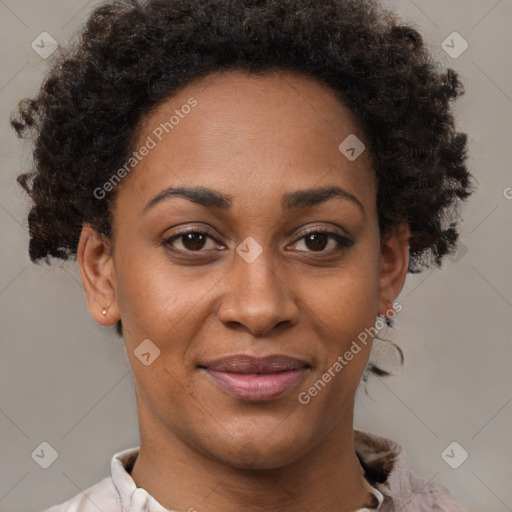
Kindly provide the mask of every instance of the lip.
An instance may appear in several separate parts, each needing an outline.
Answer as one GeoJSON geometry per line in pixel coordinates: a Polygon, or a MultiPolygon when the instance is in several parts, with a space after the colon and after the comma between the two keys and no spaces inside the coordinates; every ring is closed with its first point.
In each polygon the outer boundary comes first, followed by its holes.
{"type": "Polygon", "coordinates": [[[241,354],[237,354],[213,361],[201,367],[218,386],[229,395],[234,398],[246,401],[265,401],[277,399],[283,396],[293,388],[301,379],[303,375],[310,366],[304,361],[283,355],[272,355],[264,357],[257,357],[241,354]]]}

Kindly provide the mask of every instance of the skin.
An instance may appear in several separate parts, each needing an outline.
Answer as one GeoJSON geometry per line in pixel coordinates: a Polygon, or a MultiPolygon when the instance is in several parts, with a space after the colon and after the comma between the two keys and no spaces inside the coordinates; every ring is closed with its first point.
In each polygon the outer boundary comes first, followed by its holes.
{"type": "Polygon", "coordinates": [[[350,133],[366,141],[352,114],[327,87],[308,78],[285,72],[256,76],[237,71],[213,74],[194,82],[146,116],[139,126],[137,149],[153,131],[193,96],[199,104],[153,149],[119,185],[113,211],[113,239],[108,241],[84,223],[78,249],[78,260],[91,315],[99,324],[109,326],[122,319],[126,347],[134,377],[142,446],[131,476],[166,508],[177,510],[222,511],[350,511],[373,503],[354,450],[353,427],[354,396],[369,357],[371,341],[306,406],[298,402],[298,393],[308,390],[365,329],[375,325],[376,314],[385,315],[403,287],[408,265],[409,229],[402,223],[383,239],[379,232],[376,205],[376,182],[367,150],[352,163],[337,148],[350,133]],[[296,386],[284,397],[264,402],[243,402],[226,394],[198,366],[203,362],[238,353],[257,355],[282,354],[308,361],[310,367],[296,386]],[[182,197],[170,197],[144,212],[145,204],[170,185],[207,187],[231,197],[231,209],[206,207],[182,197]],[[280,200],[287,192],[329,186],[341,187],[361,203],[335,196],[315,205],[284,211],[280,200]],[[134,356],[134,349],[147,338],[160,349],[160,355],[147,367],[134,356]],[[262,247],[262,253],[250,264],[236,253],[236,249],[249,235],[262,247]],[[308,239],[303,231],[315,228],[335,232],[352,240],[352,245],[340,248],[334,238],[308,239]],[[213,238],[187,240],[179,237],[167,248],[162,241],[184,230],[209,230],[213,238]]]}

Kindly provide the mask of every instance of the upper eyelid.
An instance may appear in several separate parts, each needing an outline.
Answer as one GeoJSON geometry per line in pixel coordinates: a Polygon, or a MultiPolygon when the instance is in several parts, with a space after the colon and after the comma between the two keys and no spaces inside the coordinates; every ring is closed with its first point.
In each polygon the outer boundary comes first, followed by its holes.
{"type": "Polygon", "coordinates": [[[318,227],[306,228],[298,231],[295,236],[299,238],[295,239],[300,239],[307,235],[311,233],[323,233],[340,236],[348,239],[352,237],[344,230],[340,228],[337,229],[333,228],[329,228],[320,226],[316,226],[318,227]]]}
{"type": "Polygon", "coordinates": [[[182,236],[186,235],[190,233],[197,233],[204,234],[216,241],[218,243],[220,243],[215,235],[206,229],[202,228],[187,228],[189,229],[184,229],[184,230],[169,236],[164,237],[164,241],[179,239],[182,236]]]}

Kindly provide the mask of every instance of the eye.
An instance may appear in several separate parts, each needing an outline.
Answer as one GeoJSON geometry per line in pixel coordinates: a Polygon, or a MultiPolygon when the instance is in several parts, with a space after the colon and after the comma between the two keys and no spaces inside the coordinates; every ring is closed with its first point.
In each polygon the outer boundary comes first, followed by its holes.
{"type": "Polygon", "coordinates": [[[306,248],[306,252],[325,252],[323,253],[335,252],[344,248],[350,247],[354,244],[352,240],[335,232],[323,230],[311,230],[307,232],[296,242],[293,245],[297,246],[299,241],[304,241],[303,243],[306,248]],[[327,250],[324,249],[329,246],[329,242],[331,247],[327,250]]]}
{"type": "MultiPolygon", "coordinates": [[[[336,232],[316,229],[305,232],[292,246],[297,246],[301,241],[307,249],[297,249],[301,252],[319,252],[324,253],[335,252],[352,246],[354,242],[350,239],[336,232]]],[[[212,234],[206,231],[192,230],[181,232],[163,240],[162,245],[163,245],[179,252],[203,252],[208,250],[215,249],[218,243],[212,234]],[[211,247],[207,247],[207,241],[213,242],[211,247]],[[181,247],[177,247],[178,240],[181,247]]]]}
{"type": "MultiPolygon", "coordinates": [[[[162,244],[165,246],[171,246],[178,251],[187,252],[199,252],[204,249],[207,241],[210,240],[216,242],[212,235],[204,231],[188,230],[190,231],[185,231],[163,240],[162,244]],[[182,248],[179,248],[174,245],[175,241],[179,241],[182,248]]],[[[206,249],[215,249],[215,243],[212,247],[206,249]]]]}

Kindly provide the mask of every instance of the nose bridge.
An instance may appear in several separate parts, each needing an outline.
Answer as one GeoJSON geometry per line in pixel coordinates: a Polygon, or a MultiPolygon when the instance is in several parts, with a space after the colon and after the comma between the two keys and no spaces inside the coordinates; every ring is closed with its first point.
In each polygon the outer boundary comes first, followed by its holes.
{"type": "Polygon", "coordinates": [[[255,239],[248,237],[237,247],[230,272],[226,275],[227,287],[219,311],[219,319],[225,323],[235,323],[245,325],[252,333],[265,333],[278,324],[286,321],[296,323],[298,313],[291,289],[284,276],[279,274],[280,264],[275,262],[273,251],[269,248],[263,248],[255,239]]]}

